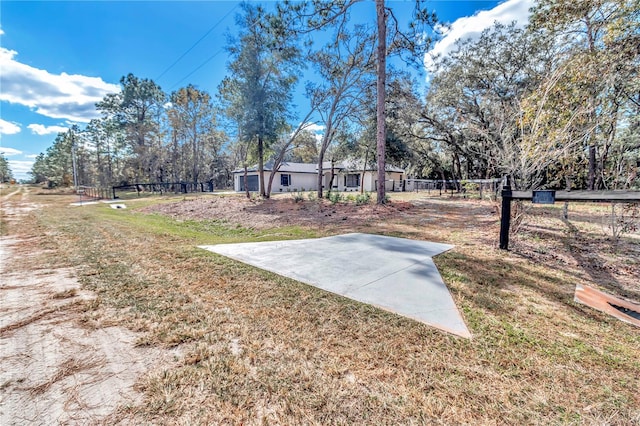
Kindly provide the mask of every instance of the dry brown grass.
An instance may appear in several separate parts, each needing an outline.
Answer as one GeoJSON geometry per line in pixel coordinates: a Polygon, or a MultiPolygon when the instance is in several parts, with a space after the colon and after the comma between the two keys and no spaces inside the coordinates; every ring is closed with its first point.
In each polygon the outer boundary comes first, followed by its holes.
{"type": "Polygon", "coordinates": [[[69,358],[60,365],[57,370],[52,376],[42,383],[31,387],[28,390],[35,396],[45,393],[50,387],[56,383],[81,371],[91,369],[100,365],[100,362],[95,360],[89,361],[86,359],[81,360],[74,358],[69,358]]]}
{"type": "Polygon", "coordinates": [[[72,303],[61,306],[57,306],[43,309],[26,318],[25,318],[2,327],[0,327],[0,336],[2,336],[6,333],[22,328],[28,325],[41,320],[63,309],[67,310],[70,306],[77,305],[78,302],[72,303]]]}
{"type": "Polygon", "coordinates": [[[57,292],[52,295],[52,299],[65,299],[72,298],[78,295],[78,291],[75,287],[70,289],[64,290],[57,292]]]}
{"type": "Polygon", "coordinates": [[[47,209],[34,213],[54,252],[80,268],[80,280],[99,297],[83,315],[85,324],[121,324],[141,333],[139,344],[176,350],[176,363],[154,367],[138,387],[145,396],[143,404],[121,408],[110,420],[136,423],[179,424],[637,424],[640,420],[640,335],[637,329],[572,301],[575,283],[589,283],[638,295],[638,283],[624,277],[638,276],[637,258],[625,254],[638,249],[638,239],[626,241],[626,251],[607,250],[609,282],[591,271],[590,262],[571,262],[571,239],[603,249],[607,241],[590,231],[567,232],[556,221],[553,210],[532,217],[507,254],[497,249],[498,218],[490,202],[421,197],[386,207],[354,210],[348,205],[318,205],[317,201],[296,202],[285,199],[247,205],[224,198],[225,209],[213,198],[179,201],[174,209],[200,211],[201,216],[174,213],[169,217],[137,212],[133,201],[125,212],[98,205],[71,209],[50,197],[47,209]],[[360,231],[453,243],[457,248],[435,259],[474,336],[470,341],[453,337],[427,326],[194,248],[196,244],[333,234],[360,231]],[[530,253],[543,247],[566,262],[550,262],[556,257],[536,257],[530,253]],[[256,226],[260,214],[270,226],[256,226]],[[539,234],[542,225],[555,231],[539,234]],[[215,205],[215,217],[206,208],[215,205]]]}

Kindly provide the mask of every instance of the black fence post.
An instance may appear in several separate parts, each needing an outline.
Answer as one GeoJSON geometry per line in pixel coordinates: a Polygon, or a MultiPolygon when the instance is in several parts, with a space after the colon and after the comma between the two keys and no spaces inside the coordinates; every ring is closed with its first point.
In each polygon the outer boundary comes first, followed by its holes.
{"type": "Polygon", "coordinates": [[[508,251],[510,222],[511,212],[512,190],[510,183],[510,178],[508,175],[506,178],[506,183],[503,187],[502,194],[501,224],[500,231],[500,241],[499,248],[508,251]]]}

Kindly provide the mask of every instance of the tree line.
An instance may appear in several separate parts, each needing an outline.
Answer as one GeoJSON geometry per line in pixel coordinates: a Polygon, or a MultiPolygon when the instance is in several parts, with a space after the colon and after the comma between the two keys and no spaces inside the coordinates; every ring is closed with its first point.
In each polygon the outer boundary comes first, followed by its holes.
{"type": "Polygon", "coordinates": [[[410,24],[402,29],[390,7],[377,0],[378,23],[349,24],[355,1],[282,2],[270,13],[257,4],[244,4],[237,20],[240,33],[229,44],[229,72],[213,95],[190,84],[167,95],[153,80],[127,75],[120,80],[121,92],[108,95],[96,105],[102,117],[91,121],[83,130],[75,126],[57,136],[51,147],[37,157],[32,173],[36,182],[48,181],[52,186],[73,184],[73,169],[79,184],[105,186],[147,182],[211,182],[216,187],[231,187],[233,170],[258,165],[262,195],[269,196],[271,183],[264,180],[265,163],[275,169],[285,161],[316,162],[321,170],[324,162],[351,158],[384,171],[386,162],[405,168],[411,177],[459,180],[511,176],[517,188],[596,189],[638,189],[640,160],[640,0],[600,1],[540,0],[535,4],[528,27],[496,24],[475,40],[459,41],[451,54],[426,60],[426,85],[409,64],[424,68],[424,56],[434,40],[421,35],[437,21],[418,1],[410,24]],[[308,104],[293,106],[293,93],[303,85],[308,104]],[[310,82],[298,81],[305,68],[311,68],[317,78],[310,82]],[[323,126],[320,137],[309,130],[312,124],[323,126]],[[397,58],[387,66],[386,58],[397,58]],[[315,39],[327,40],[321,46],[315,39]]]}
{"type": "Polygon", "coordinates": [[[10,182],[14,179],[13,174],[8,159],[3,155],[5,154],[0,153],[0,183],[10,182]]]}

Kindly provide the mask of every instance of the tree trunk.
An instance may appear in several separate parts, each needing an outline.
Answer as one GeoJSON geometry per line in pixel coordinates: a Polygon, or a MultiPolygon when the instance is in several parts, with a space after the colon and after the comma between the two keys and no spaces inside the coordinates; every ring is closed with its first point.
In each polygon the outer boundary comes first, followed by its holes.
{"type": "MultiPolygon", "coordinates": [[[[597,169],[597,143],[595,127],[589,130],[588,163],[588,169],[587,182],[588,190],[595,190],[596,175],[597,169]]],[[[591,82],[590,87],[589,112],[590,121],[589,122],[592,126],[596,123],[598,123],[597,104],[597,90],[595,86],[596,82],[591,82]]],[[[594,55],[596,51],[595,42],[595,30],[589,17],[585,16],[585,21],[588,47],[591,54],[594,55]]]]}
{"type": "Polygon", "coordinates": [[[457,192],[461,192],[461,187],[460,182],[462,179],[462,168],[459,156],[455,151],[452,155],[452,162],[451,171],[453,183],[455,188],[457,192]]]}
{"type": "Polygon", "coordinates": [[[272,184],[276,174],[279,170],[286,154],[286,149],[282,149],[278,156],[274,160],[271,173],[269,177],[267,189],[267,198],[269,198],[272,190],[272,184]]]}
{"type": "Polygon", "coordinates": [[[596,145],[589,145],[589,153],[588,176],[588,190],[595,190],[596,168],[597,167],[596,160],[596,145]]]}
{"type": "Polygon", "coordinates": [[[103,187],[104,185],[104,175],[103,171],[102,158],[100,154],[101,148],[102,150],[102,141],[99,136],[96,141],[96,155],[98,176],[98,181],[97,183],[99,187],[103,187]]]}
{"type": "Polygon", "coordinates": [[[273,169],[269,177],[268,182],[266,193],[266,198],[270,198],[271,190],[272,192],[272,183],[274,179],[276,172],[278,169],[279,168],[274,165],[273,169]]]}
{"type": "MultiPolygon", "coordinates": [[[[324,160],[324,156],[333,135],[332,121],[328,120],[327,124],[321,145],[318,157],[318,175],[317,184],[318,182],[317,195],[318,199],[323,199],[323,190],[322,183],[324,175],[323,164],[324,160]]],[[[329,187],[328,191],[331,192],[331,187],[329,187]]]]}
{"type": "Polygon", "coordinates": [[[260,195],[266,199],[265,183],[264,178],[264,147],[263,138],[261,134],[258,137],[258,168],[259,177],[260,195]]]}
{"type": "MultiPolygon", "coordinates": [[[[318,165],[317,188],[317,195],[318,199],[322,199],[323,197],[323,190],[322,186],[324,174],[323,167],[324,150],[321,148],[318,158],[318,165]]],[[[331,191],[331,188],[329,188],[329,191],[331,191]]]]}
{"type": "Polygon", "coordinates": [[[377,66],[377,149],[378,158],[377,160],[378,172],[377,199],[377,204],[383,204],[386,202],[385,185],[385,144],[386,140],[385,105],[386,67],[386,14],[384,0],[376,0],[377,23],[378,33],[377,66]]]}
{"type": "Polygon", "coordinates": [[[178,167],[178,161],[179,153],[178,149],[177,132],[174,130],[172,133],[173,142],[172,163],[172,169],[173,177],[172,175],[173,182],[178,182],[179,178],[178,167]]]}
{"type": "Polygon", "coordinates": [[[250,198],[250,194],[248,186],[248,174],[247,165],[245,161],[244,168],[244,175],[243,177],[244,181],[244,185],[246,196],[249,200],[250,198]]]}
{"type": "MultiPolygon", "coordinates": [[[[198,163],[198,149],[197,138],[198,137],[194,136],[193,141],[193,181],[196,185],[197,187],[199,170],[198,163]]],[[[193,131],[195,132],[195,128],[193,131]]]]}
{"type": "Polygon", "coordinates": [[[617,111],[618,109],[617,106],[612,114],[612,117],[608,127],[608,134],[601,152],[600,159],[598,164],[596,184],[595,187],[599,189],[602,188],[609,189],[605,187],[608,186],[604,179],[604,173],[608,159],[610,150],[613,145],[615,139],[617,127],[617,111]]]}
{"type": "Polygon", "coordinates": [[[331,163],[331,172],[329,184],[329,191],[331,191],[333,187],[333,184],[335,176],[335,160],[332,156],[331,163]]]}
{"type": "Polygon", "coordinates": [[[108,138],[108,136],[106,140],[107,148],[107,173],[106,177],[107,181],[107,185],[113,185],[113,174],[112,161],[112,157],[110,143],[108,138]]]}

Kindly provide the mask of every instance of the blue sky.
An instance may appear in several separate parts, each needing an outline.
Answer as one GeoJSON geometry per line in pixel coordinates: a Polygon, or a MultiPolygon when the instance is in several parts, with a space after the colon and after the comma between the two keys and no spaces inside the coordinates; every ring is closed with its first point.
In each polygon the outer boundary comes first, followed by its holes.
{"type": "MultiPolygon", "coordinates": [[[[98,115],[93,105],[106,94],[118,90],[121,76],[132,73],[141,78],[151,78],[168,93],[190,83],[213,94],[226,73],[227,57],[225,47],[228,34],[236,33],[235,16],[240,10],[238,1],[44,1],[1,1],[0,5],[0,152],[8,158],[15,177],[19,179],[27,178],[34,157],[51,145],[57,133],[75,123],[81,126],[98,115]]],[[[495,21],[526,23],[533,0],[481,1],[430,1],[429,8],[435,10],[441,22],[450,24],[445,36],[433,49],[433,53],[446,54],[458,38],[474,37],[495,21]]],[[[409,16],[413,1],[387,1],[399,18],[409,16]]],[[[375,21],[375,9],[372,0],[358,6],[357,19],[375,21]]],[[[297,97],[298,104],[302,104],[305,98],[297,97]]]]}

